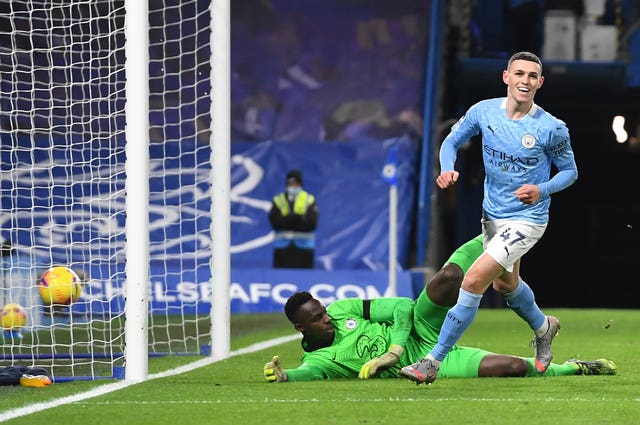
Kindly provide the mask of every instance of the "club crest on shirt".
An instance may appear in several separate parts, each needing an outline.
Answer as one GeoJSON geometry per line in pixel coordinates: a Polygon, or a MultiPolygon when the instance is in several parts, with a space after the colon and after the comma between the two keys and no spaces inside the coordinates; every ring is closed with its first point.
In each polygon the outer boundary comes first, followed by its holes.
{"type": "Polygon", "coordinates": [[[357,323],[356,319],[352,318],[345,320],[345,325],[344,325],[347,330],[352,330],[356,328],[357,327],[357,323]]]}
{"type": "Polygon", "coordinates": [[[536,141],[534,136],[529,134],[526,134],[522,137],[521,142],[522,146],[526,148],[531,148],[535,145],[536,141]]]}

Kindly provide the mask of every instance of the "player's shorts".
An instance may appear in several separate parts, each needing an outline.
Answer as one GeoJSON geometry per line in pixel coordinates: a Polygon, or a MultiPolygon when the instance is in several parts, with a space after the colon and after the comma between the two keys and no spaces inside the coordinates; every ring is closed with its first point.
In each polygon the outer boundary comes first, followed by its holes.
{"type": "Polygon", "coordinates": [[[540,240],[546,229],[547,224],[537,224],[520,220],[498,219],[500,220],[489,220],[483,217],[482,222],[483,243],[485,248],[485,252],[489,255],[509,272],[513,272],[513,265],[540,240]]]}

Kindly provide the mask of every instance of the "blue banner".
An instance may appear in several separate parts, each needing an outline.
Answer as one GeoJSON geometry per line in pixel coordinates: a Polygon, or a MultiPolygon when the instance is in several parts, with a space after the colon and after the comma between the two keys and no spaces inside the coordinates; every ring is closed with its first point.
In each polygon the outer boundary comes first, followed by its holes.
{"type": "MultiPolygon", "coordinates": [[[[321,301],[328,304],[338,299],[353,297],[369,299],[386,296],[388,287],[388,273],[359,270],[330,271],[306,270],[241,269],[240,269],[232,271],[231,298],[231,311],[237,313],[266,312],[283,312],[284,305],[289,296],[298,291],[308,291],[321,301]]],[[[413,297],[411,285],[411,277],[409,272],[400,272],[398,276],[398,296],[413,297]]]]}
{"type": "MultiPolygon", "coordinates": [[[[407,263],[416,179],[416,144],[411,138],[403,138],[374,142],[327,143],[323,142],[260,142],[231,144],[231,266],[235,273],[249,268],[248,274],[271,268],[273,234],[267,217],[274,196],[283,190],[286,172],[293,167],[302,170],[305,188],[315,196],[320,212],[316,241],[316,270],[350,271],[354,270],[386,272],[388,268],[389,216],[388,185],[380,176],[390,149],[397,150],[398,218],[398,261],[401,270],[407,263]]],[[[120,146],[95,150],[96,164],[73,156],[82,150],[68,152],[63,141],[54,141],[54,148],[49,150],[49,140],[25,138],[6,139],[11,149],[2,149],[0,226],[2,238],[12,242],[16,252],[6,262],[15,270],[18,265],[35,280],[37,274],[52,265],[67,265],[86,274],[89,283],[83,297],[93,303],[93,311],[122,310],[121,301],[108,301],[122,288],[124,280],[125,200],[124,149],[120,146]],[[114,162],[100,166],[100,157],[114,162]]],[[[179,143],[153,144],[151,150],[149,219],[150,223],[151,288],[154,302],[165,302],[165,308],[176,309],[188,304],[199,310],[204,296],[202,284],[210,281],[210,159],[208,146],[184,139],[179,143]]]]}
{"type": "Polygon", "coordinates": [[[320,217],[316,234],[316,268],[328,270],[353,269],[386,270],[388,266],[389,186],[380,176],[390,149],[395,152],[397,166],[394,179],[398,186],[398,263],[403,268],[407,263],[416,174],[416,147],[408,137],[372,143],[286,143],[280,142],[232,143],[233,164],[231,179],[231,207],[232,267],[271,267],[272,251],[271,244],[272,236],[268,215],[273,196],[284,190],[285,175],[290,168],[302,169],[305,189],[315,196],[320,212],[320,217]]]}
{"type": "MultiPolygon", "coordinates": [[[[321,301],[328,304],[337,299],[356,297],[369,299],[386,296],[388,288],[388,272],[357,270],[332,271],[283,269],[234,269],[231,273],[230,296],[232,313],[282,312],[288,297],[298,291],[309,291],[321,301]]],[[[177,262],[167,267],[163,265],[152,266],[152,274],[159,277],[162,270],[166,275],[166,279],[154,278],[150,284],[150,311],[165,314],[208,314],[211,308],[212,292],[208,270],[201,269],[199,273],[181,269],[177,262]]],[[[84,289],[82,299],[90,303],[79,302],[73,306],[74,312],[83,313],[90,311],[94,314],[100,314],[108,311],[121,312],[124,306],[124,290],[122,282],[107,280],[90,280],[84,289]]],[[[399,272],[397,286],[398,296],[413,298],[411,272],[399,272]]]]}
{"type": "MultiPolygon", "coordinates": [[[[285,174],[291,168],[302,169],[306,189],[315,196],[320,212],[316,241],[316,268],[328,270],[349,269],[385,270],[388,262],[388,185],[379,177],[391,145],[397,147],[398,217],[398,263],[403,268],[407,262],[416,176],[416,144],[410,138],[400,138],[377,142],[324,143],[320,142],[264,142],[232,144],[231,196],[231,261],[233,267],[258,268],[271,266],[273,236],[267,216],[274,196],[284,189],[285,174]]],[[[11,240],[16,249],[29,254],[38,264],[33,267],[47,268],[53,263],[85,268],[88,258],[94,264],[100,259],[122,260],[124,242],[124,164],[110,164],[116,173],[108,178],[87,179],[96,172],[90,162],[69,160],[63,148],[46,149],[42,148],[3,150],[2,164],[14,163],[14,168],[3,171],[0,222],[3,238],[11,240]]],[[[187,140],[151,146],[149,219],[150,223],[151,258],[157,261],[179,256],[185,261],[208,264],[210,244],[209,150],[187,140]],[[198,169],[198,174],[182,171],[198,169]]],[[[124,150],[114,152],[124,163],[124,150]]]]}

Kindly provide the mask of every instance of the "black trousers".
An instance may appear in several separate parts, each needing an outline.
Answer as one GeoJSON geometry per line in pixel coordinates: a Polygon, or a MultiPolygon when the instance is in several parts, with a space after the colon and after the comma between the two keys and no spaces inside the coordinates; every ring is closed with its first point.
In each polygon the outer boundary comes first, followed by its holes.
{"type": "Polygon", "coordinates": [[[314,266],[314,257],[315,249],[301,249],[292,244],[286,248],[274,248],[273,253],[273,268],[295,268],[312,269],[314,266]]]}

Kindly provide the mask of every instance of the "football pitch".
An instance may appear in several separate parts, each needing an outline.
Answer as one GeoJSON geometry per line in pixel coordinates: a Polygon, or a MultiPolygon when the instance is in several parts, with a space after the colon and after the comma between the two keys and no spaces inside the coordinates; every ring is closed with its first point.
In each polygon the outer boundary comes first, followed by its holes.
{"type": "MultiPolygon", "coordinates": [[[[519,378],[442,379],[429,386],[416,384],[403,379],[346,380],[276,384],[266,384],[262,375],[263,364],[276,354],[280,355],[285,369],[300,365],[301,349],[298,340],[243,354],[184,373],[154,379],[93,397],[65,404],[56,400],[113,385],[114,381],[60,383],[43,388],[0,387],[0,417],[16,409],[51,401],[56,407],[7,420],[11,424],[151,424],[155,425],[202,424],[418,424],[637,424],[640,411],[640,348],[637,326],[640,321],[640,310],[618,310],[548,309],[544,313],[557,315],[562,323],[561,332],[554,341],[554,360],[560,363],[570,358],[589,360],[605,357],[616,362],[619,374],[613,376],[586,376],[519,378]]],[[[475,321],[461,340],[461,345],[476,346],[498,353],[531,356],[532,350],[528,344],[532,334],[525,324],[508,309],[481,309],[475,321]]],[[[234,352],[252,344],[296,333],[283,314],[232,315],[232,348],[234,352]]],[[[203,359],[199,357],[165,357],[150,359],[150,374],[154,374],[203,359]]]]}

